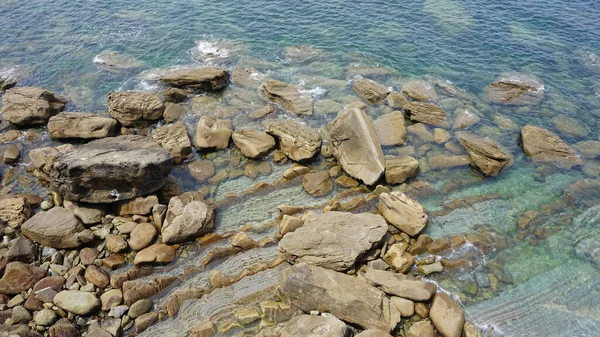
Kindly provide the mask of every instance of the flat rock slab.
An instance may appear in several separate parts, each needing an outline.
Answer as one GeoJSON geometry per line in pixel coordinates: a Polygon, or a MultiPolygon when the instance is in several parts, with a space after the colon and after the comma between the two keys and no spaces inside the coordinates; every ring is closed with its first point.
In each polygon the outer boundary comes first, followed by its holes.
{"type": "Polygon", "coordinates": [[[124,126],[143,127],[148,125],[153,121],[160,119],[163,115],[165,107],[159,97],[153,94],[145,92],[112,92],[107,96],[108,100],[109,114],[124,126]]]}
{"type": "Polygon", "coordinates": [[[20,262],[11,262],[6,265],[3,276],[0,280],[0,294],[12,295],[21,293],[33,287],[35,283],[42,279],[45,275],[45,271],[41,268],[20,262]]]}
{"type": "Polygon", "coordinates": [[[521,130],[521,134],[524,152],[535,162],[549,163],[568,168],[575,166],[582,165],[583,161],[578,157],[574,150],[559,137],[546,129],[530,125],[526,125],[521,130]]]}
{"type": "Polygon", "coordinates": [[[109,203],[133,198],[154,192],[163,186],[173,166],[173,157],[150,138],[142,136],[127,135],[96,140],[81,146],[72,151],[60,152],[53,161],[50,174],[52,181],[50,186],[52,190],[62,195],[67,200],[94,203],[109,203]]]}
{"type": "Polygon", "coordinates": [[[299,115],[313,115],[313,104],[311,96],[307,93],[305,93],[302,87],[285,83],[277,80],[268,80],[263,86],[261,90],[262,95],[270,101],[280,105],[285,109],[299,115]]]}
{"type": "Polygon", "coordinates": [[[460,132],[456,134],[460,143],[465,149],[468,152],[471,163],[485,175],[488,176],[497,176],[502,170],[510,165],[512,161],[512,156],[497,143],[487,138],[482,138],[466,132],[460,132]]]}
{"type": "Polygon", "coordinates": [[[182,69],[171,71],[160,77],[160,81],[161,81],[171,86],[181,88],[188,88],[205,91],[218,91],[228,86],[230,78],[230,73],[226,69],[215,67],[199,67],[201,68],[182,69]]]}
{"type": "Polygon", "coordinates": [[[82,113],[62,112],[57,115],[50,118],[48,124],[48,131],[52,139],[96,139],[115,136],[117,131],[118,121],[112,118],[103,117],[90,113],[82,113]]]}
{"type": "Polygon", "coordinates": [[[445,110],[441,107],[437,105],[431,103],[419,102],[411,102],[404,105],[403,109],[410,114],[411,121],[420,122],[444,128],[450,128],[450,123],[446,114],[445,110]]]}
{"type": "Polygon", "coordinates": [[[354,81],[353,86],[354,91],[361,97],[366,101],[372,104],[378,104],[382,102],[386,98],[390,91],[390,90],[381,84],[369,79],[359,79],[354,81]]]}
{"type": "Polygon", "coordinates": [[[378,208],[379,213],[383,215],[387,221],[400,230],[411,236],[415,236],[421,232],[426,226],[428,221],[428,217],[422,205],[417,201],[408,197],[404,193],[398,192],[392,192],[390,193],[384,193],[380,194],[378,208]]]}
{"type": "Polygon", "coordinates": [[[254,159],[263,157],[271,151],[276,146],[275,139],[271,136],[263,131],[252,129],[245,129],[241,130],[237,130],[233,132],[232,137],[234,143],[240,150],[242,154],[246,157],[254,159]]]}
{"type": "Polygon", "coordinates": [[[76,248],[82,245],[86,241],[85,236],[86,229],[72,213],[61,207],[54,207],[48,211],[38,213],[23,224],[21,228],[22,234],[33,241],[37,242],[44,246],[60,249],[67,249],[76,248]]]}
{"type": "Polygon", "coordinates": [[[267,132],[275,137],[279,140],[280,149],[291,159],[295,161],[301,161],[309,159],[315,156],[319,150],[322,142],[319,133],[315,130],[307,126],[288,119],[269,123],[266,128],[267,132]]]}
{"type": "Polygon", "coordinates": [[[374,248],[381,243],[387,231],[388,227],[384,219],[380,216],[368,213],[358,214],[334,211],[323,214],[313,214],[306,218],[303,226],[285,235],[279,244],[279,251],[289,263],[307,263],[335,270],[346,270],[354,265],[357,260],[366,252],[374,248]]]}
{"type": "Polygon", "coordinates": [[[544,96],[544,92],[545,88],[543,82],[538,78],[532,75],[527,75],[519,73],[505,73],[498,77],[495,81],[485,88],[485,92],[489,101],[493,103],[508,105],[535,105],[540,103],[544,96]]]}
{"type": "Polygon", "coordinates": [[[2,97],[2,118],[13,124],[21,126],[30,125],[45,124],[50,117],[62,111],[67,101],[65,97],[55,94],[43,89],[35,87],[20,87],[7,90],[2,97]]]}

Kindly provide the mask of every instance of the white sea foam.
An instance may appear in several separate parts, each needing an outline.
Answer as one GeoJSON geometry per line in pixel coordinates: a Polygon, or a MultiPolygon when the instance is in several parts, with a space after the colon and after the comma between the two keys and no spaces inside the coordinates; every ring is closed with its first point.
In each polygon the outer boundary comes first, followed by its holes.
{"type": "Polygon", "coordinates": [[[225,58],[229,57],[229,51],[224,47],[219,45],[219,41],[210,41],[202,40],[196,42],[196,51],[199,57],[206,61],[209,61],[220,58],[225,58]]]}

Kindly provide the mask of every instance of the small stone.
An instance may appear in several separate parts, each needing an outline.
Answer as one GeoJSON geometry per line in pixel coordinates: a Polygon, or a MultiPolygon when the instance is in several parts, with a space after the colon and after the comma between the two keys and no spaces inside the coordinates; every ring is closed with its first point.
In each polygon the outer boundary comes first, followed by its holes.
{"type": "Polygon", "coordinates": [[[242,249],[246,250],[258,247],[258,243],[252,239],[244,232],[240,232],[235,235],[232,239],[232,246],[234,247],[238,247],[242,249]]]}
{"type": "Polygon", "coordinates": [[[395,244],[390,246],[383,258],[384,261],[394,269],[401,273],[407,273],[412,267],[414,263],[414,258],[411,254],[406,251],[406,244],[395,244]]]}
{"type": "Polygon", "coordinates": [[[101,304],[101,308],[103,311],[107,311],[121,304],[123,300],[123,295],[121,290],[119,289],[112,289],[103,293],[100,297],[101,304]]]}
{"type": "Polygon", "coordinates": [[[81,250],[79,254],[80,259],[83,265],[86,266],[93,264],[99,253],[97,249],[86,247],[81,250]]]}
{"type": "Polygon", "coordinates": [[[444,268],[441,262],[437,261],[431,264],[420,265],[417,267],[417,271],[421,274],[427,276],[425,275],[429,275],[433,273],[440,273],[444,271],[444,268]]]}
{"type": "Polygon", "coordinates": [[[410,317],[415,314],[414,313],[414,305],[415,305],[413,301],[399,297],[390,297],[391,304],[395,305],[402,317],[410,317]]]}
{"type": "Polygon", "coordinates": [[[278,234],[277,233],[278,238],[281,238],[286,234],[294,231],[302,226],[304,222],[302,219],[292,216],[284,214],[281,221],[279,225],[278,234]]]}
{"type": "Polygon", "coordinates": [[[21,148],[19,145],[15,144],[10,144],[6,149],[4,153],[3,158],[5,164],[14,164],[18,162],[20,160],[21,156],[21,148]]]}
{"type": "Polygon", "coordinates": [[[147,264],[165,264],[169,263],[175,259],[176,255],[176,251],[172,247],[165,244],[155,244],[151,246],[144,249],[137,253],[134,260],[134,265],[147,264]]]}
{"type": "Polygon", "coordinates": [[[317,197],[323,196],[327,194],[331,191],[333,186],[330,179],[328,170],[323,170],[321,171],[312,172],[304,175],[302,185],[305,191],[311,195],[317,197]]]}
{"type": "Polygon", "coordinates": [[[145,314],[151,310],[153,305],[152,301],[147,299],[141,299],[132,304],[129,310],[128,315],[130,317],[134,319],[141,316],[141,315],[145,314]]]}
{"type": "Polygon", "coordinates": [[[123,251],[127,249],[128,245],[126,241],[119,235],[113,234],[110,234],[106,235],[106,248],[109,252],[114,253],[118,253],[123,251]]]}
{"type": "Polygon", "coordinates": [[[158,321],[158,313],[156,312],[151,312],[142,315],[135,319],[135,333],[139,333],[145,330],[151,325],[158,321]]]}
{"type": "Polygon", "coordinates": [[[428,321],[420,321],[415,323],[413,323],[408,332],[408,337],[436,337],[436,333],[435,332],[432,324],[428,321]]]}
{"type": "Polygon", "coordinates": [[[85,279],[95,285],[96,287],[104,289],[109,285],[110,281],[109,275],[105,271],[94,265],[91,265],[87,267],[84,275],[85,279]]]}
{"type": "Polygon", "coordinates": [[[153,242],[156,237],[158,232],[154,226],[148,223],[141,223],[135,227],[135,229],[130,233],[129,245],[132,249],[138,251],[143,249],[149,246],[153,242]]]}

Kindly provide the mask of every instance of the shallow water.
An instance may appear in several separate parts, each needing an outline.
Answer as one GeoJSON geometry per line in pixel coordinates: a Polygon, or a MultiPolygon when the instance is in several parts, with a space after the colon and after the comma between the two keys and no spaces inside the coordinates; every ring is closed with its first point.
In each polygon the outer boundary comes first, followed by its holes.
{"type": "MultiPolygon", "coordinates": [[[[459,198],[495,195],[491,198],[432,218],[428,231],[434,238],[475,231],[476,225],[486,224],[512,243],[504,250],[481,255],[483,267],[456,277],[456,282],[441,283],[458,292],[461,284],[488,272],[484,264],[499,261],[514,280],[503,285],[502,290],[485,297],[479,294],[463,300],[472,319],[483,326],[495,327],[494,333],[510,336],[594,336],[600,324],[598,296],[569,296],[569,291],[585,292],[600,286],[600,274],[583,252],[576,253],[574,235],[580,237],[596,231],[599,225],[583,227],[576,235],[568,227],[585,210],[585,206],[551,208],[549,219],[567,218],[567,223],[557,227],[550,219],[538,226],[549,229],[549,236],[521,235],[516,222],[526,210],[541,210],[563,198],[565,188],[581,178],[599,178],[600,160],[587,158],[582,169],[547,171],[533,165],[522,153],[517,130],[526,123],[541,126],[554,131],[570,144],[600,138],[600,1],[567,1],[550,0],[493,2],[446,0],[406,1],[399,3],[376,1],[304,1],[292,4],[268,1],[127,1],[5,0],[0,3],[0,75],[17,77],[20,85],[36,85],[69,96],[68,111],[106,111],[106,94],[114,90],[141,90],[160,91],[152,76],[167,68],[194,64],[249,65],[273,78],[303,85],[315,99],[331,99],[345,104],[353,93],[349,82],[359,74],[398,89],[411,77],[452,83],[465,91],[458,103],[438,88],[438,103],[444,106],[466,106],[483,119],[469,130],[501,142],[514,156],[514,164],[498,177],[482,179],[478,173],[467,168],[444,171],[420,172],[419,179],[431,183],[438,193],[418,198],[431,212],[442,209],[445,202],[459,198]],[[501,74],[510,70],[538,76],[544,82],[545,96],[541,104],[525,108],[489,105],[481,96],[484,87],[501,74]],[[307,44],[325,52],[307,63],[285,59],[284,47],[307,44]],[[126,69],[105,69],[96,57],[106,50],[116,51],[135,61],[126,69]],[[507,317],[492,311],[515,301],[527,301],[536,310],[507,317]],[[585,136],[568,135],[561,127],[565,124],[556,116],[568,116],[577,121],[585,136]],[[561,278],[560,296],[535,295],[542,287],[554,287],[561,278]],[[565,280],[563,275],[580,275],[586,286],[565,280]],[[509,118],[517,128],[508,126],[500,118],[509,118]],[[574,308],[569,315],[557,307],[574,308]]],[[[325,202],[306,195],[296,183],[227,206],[219,216],[218,233],[236,229],[245,224],[257,226],[274,220],[277,204],[286,203],[310,206],[325,202]]],[[[211,196],[217,203],[227,194],[248,190],[260,181],[274,182],[288,164],[272,166],[272,172],[252,180],[243,176],[220,183],[211,196]]],[[[253,91],[233,89],[215,96],[222,104],[233,105],[240,96],[246,107],[237,109],[238,116],[265,103],[253,91]]],[[[22,165],[13,169],[15,177],[4,182],[15,191],[44,191],[22,165]]],[[[54,144],[42,128],[26,131],[25,149],[54,144]]],[[[173,172],[183,189],[189,190],[208,185],[196,182],[182,165],[173,172]]],[[[303,120],[313,127],[322,127],[336,115],[316,115],[303,120]]],[[[189,110],[184,120],[193,135],[193,126],[199,117],[189,110]]],[[[236,156],[235,151],[223,151],[215,156],[227,161],[236,156]]],[[[233,117],[235,125],[259,125],[246,119],[233,117]]],[[[372,106],[368,113],[375,118],[385,111],[372,106]]],[[[443,148],[434,147],[426,156],[444,152],[443,148]]],[[[415,142],[416,158],[425,157],[415,142]]],[[[272,119],[291,117],[279,111],[272,119]]],[[[2,166],[2,177],[9,175],[9,167],[2,166]]],[[[216,170],[233,170],[224,166],[216,170]]],[[[246,160],[238,166],[243,170],[246,160]]]]}

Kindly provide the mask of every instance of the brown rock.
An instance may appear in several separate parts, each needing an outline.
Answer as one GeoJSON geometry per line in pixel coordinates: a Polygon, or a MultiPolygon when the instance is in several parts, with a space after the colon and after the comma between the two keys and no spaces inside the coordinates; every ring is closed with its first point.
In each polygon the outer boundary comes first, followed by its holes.
{"type": "Polygon", "coordinates": [[[113,270],[117,269],[122,266],[125,265],[126,261],[125,256],[121,254],[113,254],[108,257],[103,259],[102,260],[102,265],[107,268],[113,270]]]}
{"type": "Polygon", "coordinates": [[[434,283],[410,279],[405,275],[388,271],[369,269],[362,275],[368,283],[379,288],[386,293],[415,301],[427,301],[435,295],[437,287],[434,283]]]}
{"type": "Polygon", "coordinates": [[[116,135],[118,123],[116,119],[103,117],[96,114],[88,113],[82,113],[62,112],[57,115],[50,118],[48,124],[48,131],[51,138],[56,139],[95,139],[107,137],[111,137],[116,135]]]}
{"type": "Polygon", "coordinates": [[[215,148],[218,149],[223,149],[228,147],[232,132],[232,120],[220,120],[210,116],[203,115],[198,122],[195,131],[194,144],[197,149],[202,150],[215,148]]]}
{"type": "Polygon", "coordinates": [[[6,149],[3,155],[3,161],[4,163],[9,165],[11,164],[15,164],[20,160],[21,156],[21,149],[20,145],[14,144],[10,144],[6,149]]]}
{"type": "Polygon", "coordinates": [[[485,88],[488,100],[493,103],[509,105],[535,105],[540,103],[544,96],[544,84],[540,79],[534,76],[517,73],[505,73],[498,77],[495,81],[485,88]]]}
{"type": "Polygon", "coordinates": [[[405,123],[404,114],[398,111],[396,111],[382,115],[373,123],[375,130],[382,146],[387,146],[404,145],[407,133],[405,123]]]}
{"type": "Polygon", "coordinates": [[[378,209],[379,213],[385,217],[387,221],[400,230],[411,236],[416,236],[424,229],[428,221],[428,217],[422,205],[415,200],[408,197],[403,193],[397,192],[393,192],[391,193],[383,193],[379,195],[379,199],[378,209]]]}
{"type": "Polygon", "coordinates": [[[223,89],[229,84],[230,74],[226,69],[215,67],[198,67],[200,68],[180,69],[171,71],[160,77],[161,81],[166,83],[171,86],[179,88],[188,88],[205,91],[217,91],[223,89]]]}
{"type": "Polygon", "coordinates": [[[215,208],[213,204],[206,201],[199,192],[186,192],[179,196],[172,198],[169,202],[167,213],[161,232],[163,241],[168,244],[174,244],[183,242],[197,238],[211,231],[214,227],[215,208]]]}
{"type": "Polygon", "coordinates": [[[385,179],[388,184],[401,184],[414,177],[417,175],[419,168],[419,162],[414,158],[410,156],[403,157],[385,156],[385,179]]]}
{"type": "Polygon", "coordinates": [[[85,234],[85,228],[74,215],[63,208],[56,206],[46,212],[41,212],[37,214],[23,224],[21,229],[23,234],[30,239],[45,246],[60,249],[76,248],[82,245],[85,234]]]}
{"type": "Polygon", "coordinates": [[[0,221],[6,222],[10,227],[14,228],[18,228],[27,220],[32,217],[34,213],[31,207],[27,201],[24,197],[19,197],[15,196],[11,197],[0,198],[0,221]]]}
{"type": "Polygon", "coordinates": [[[401,90],[404,94],[413,99],[419,101],[433,100],[437,99],[437,94],[435,88],[432,84],[422,80],[414,80],[408,82],[404,84],[401,90]]]}
{"type": "Polygon", "coordinates": [[[276,147],[275,139],[263,131],[251,129],[245,129],[243,130],[237,130],[233,132],[232,138],[234,143],[245,157],[256,159],[264,156],[276,147]]]}
{"type": "Polygon", "coordinates": [[[329,176],[329,172],[326,170],[304,174],[302,185],[305,191],[311,195],[317,197],[323,196],[327,194],[331,191],[333,186],[329,176]]]}
{"type": "Polygon", "coordinates": [[[4,271],[4,275],[0,280],[0,294],[13,295],[25,291],[33,287],[35,283],[43,278],[46,272],[41,268],[33,266],[20,262],[12,262],[7,264],[4,271]]]}
{"type": "Polygon", "coordinates": [[[285,109],[299,115],[313,115],[312,97],[307,93],[304,93],[302,88],[298,86],[287,84],[283,82],[275,80],[268,80],[262,87],[261,92],[263,96],[272,102],[280,105],[285,109]]]}
{"type": "Polygon", "coordinates": [[[124,126],[128,127],[133,126],[146,126],[150,123],[161,118],[165,107],[157,95],[144,92],[112,92],[107,96],[110,115],[124,126]]]}
{"type": "Polygon", "coordinates": [[[398,243],[390,246],[387,251],[383,257],[383,260],[391,267],[400,273],[407,273],[411,269],[414,264],[414,256],[407,252],[406,244],[402,243],[398,243]]]}
{"type": "Polygon", "coordinates": [[[390,107],[395,108],[402,108],[407,102],[408,104],[408,100],[402,93],[391,91],[386,98],[386,102],[390,107]]]}
{"type": "Polygon", "coordinates": [[[215,175],[215,167],[212,161],[205,159],[200,159],[192,162],[188,164],[188,170],[193,177],[199,182],[204,182],[211,178],[215,175]]]}
{"type": "Polygon", "coordinates": [[[496,176],[502,170],[510,165],[512,161],[512,157],[499,145],[495,142],[486,138],[481,138],[465,132],[459,132],[457,135],[461,145],[463,146],[468,153],[471,163],[487,176],[496,176]]]}
{"type": "Polygon", "coordinates": [[[192,150],[191,143],[186,126],[182,122],[178,121],[172,125],[166,125],[156,128],[152,135],[153,139],[173,156],[176,163],[180,163],[192,155],[192,150]]]}
{"type": "Polygon", "coordinates": [[[42,279],[35,284],[33,288],[32,292],[23,305],[26,309],[34,311],[38,311],[43,309],[43,304],[45,301],[38,299],[36,293],[42,290],[46,289],[50,289],[57,293],[61,291],[62,288],[65,283],[65,279],[60,276],[50,276],[42,279]]]}
{"type": "Polygon", "coordinates": [[[174,260],[176,256],[176,251],[171,247],[165,244],[156,244],[144,249],[137,253],[134,260],[134,265],[147,264],[167,264],[174,260]]]}
{"type": "Polygon", "coordinates": [[[549,163],[568,168],[584,164],[571,147],[564,142],[556,135],[545,129],[530,125],[526,125],[521,130],[521,134],[524,152],[535,162],[549,163]]]}
{"type": "Polygon", "coordinates": [[[386,98],[390,91],[389,89],[382,85],[374,81],[367,79],[359,79],[354,81],[353,86],[354,91],[361,97],[366,101],[372,104],[378,104],[382,102],[386,98]]]}
{"type": "Polygon", "coordinates": [[[80,259],[83,265],[86,266],[93,264],[99,253],[97,249],[88,247],[86,247],[81,250],[79,254],[80,259]]]}
{"type": "Polygon", "coordinates": [[[114,234],[110,234],[106,235],[106,250],[112,253],[118,253],[123,251],[127,249],[128,247],[127,243],[120,235],[114,234]]]}
{"type": "Polygon", "coordinates": [[[97,287],[103,289],[109,285],[110,281],[109,275],[105,271],[94,265],[89,265],[86,270],[84,276],[87,281],[93,284],[97,287]]]}
{"type": "Polygon", "coordinates": [[[49,337],[80,337],[81,335],[78,329],[76,324],[70,322],[67,318],[63,318],[56,323],[48,329],[49,337]]]}
{"type": "Polygon", "coordinates": [[[133,250],[138,251],[143,249],[149,246],[154,240],[158,232],[154,226],[148,223],[141,223],[135,227],[135,229],[130,233],[129,245],[133,250]]]}
{"type": "Polygon", "coordinates": [[[278,139],[281,151],[291,159],[295,161],[303,161],[311,158],[315,156],[321,147],[321,138],[318,132],[305,125],[300,124],[290,119],[288,119],[269,123],[266,127],[266,131],[278,139]]]}
{"type": "Polygon", "coordinates": [[[415,322],[410,328],[408,332],[408,337],[436,337],[436,333],[435,332],[432,324],[428,321],[418,321],[420,322],[415,322]]]}
{"type": "Polygon", "coordinates": [[[2,117],[11,123],[22,126],[27,125],[45,124],[50,117],[62,111],[67,101],[65,97],[57,95],[43,89],[34,87],[19,87],[7,90],[3,95],[2,100],[2,117]]]}
{"type": "Polygon", "coordinates": [[[451,299],[446,293],[440,292],[434,298],[430,311],[431,320],[440,334],[444,337],[459,337],[461,336],[465,320],[464,315],[464,311],[460,304],[451,299]]]}
{"type": "Polygon", "coordinates": [[[136,333],[140,333],[145,330],[150,326],[158,321],[158,312],[152,312],[141,315],[140,317],[139,317],[135,319],[135,331],[136,333]]]}
{"type": "Polygon", "coordinates": [[[428,159],[428,161],[430,168],[435,170],[440,169],[446,169],[451,168],[468,166],[471,162],[469,156],[461,155],[438,155],[428,159]]]}
{"type": "Polygon", "coordinates": [[[417,102],[411,102],[403,106],[403,109],[410,114],[411,121],[421,122],[427,124],[444,128],[448,128],[450,124],[448,119],[446,113],[443,108],[431,103],[417,102]]]}
{"type": "Polygon", "coordinates": [[[117,212],[120,216],[135,215],[147,215],[151,213],[153,207],[159,203],[157,196],[153,195],[145,197],[139,197],[117,203],[117,212]]]}

